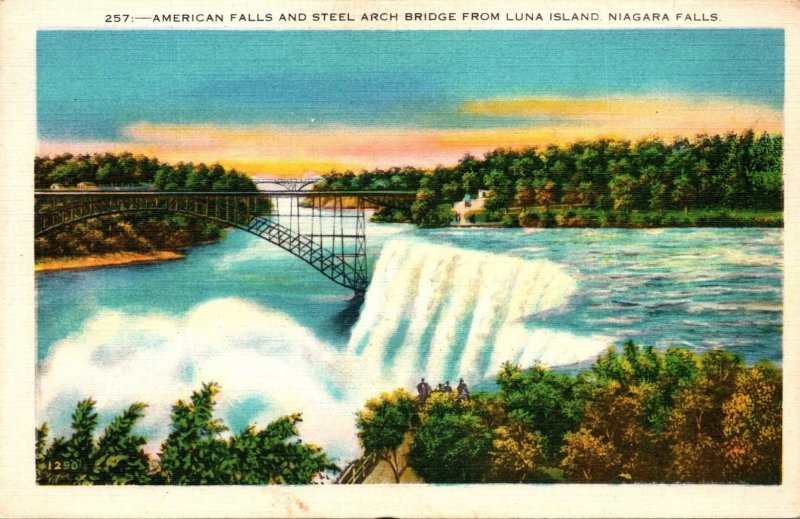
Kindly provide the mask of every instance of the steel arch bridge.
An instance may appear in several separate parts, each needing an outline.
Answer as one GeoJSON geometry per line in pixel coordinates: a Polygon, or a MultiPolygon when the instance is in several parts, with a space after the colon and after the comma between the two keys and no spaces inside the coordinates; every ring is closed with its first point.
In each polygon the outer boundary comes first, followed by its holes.
{"type": "Polygon", "coordinates": [[[413,191],[360,192],[286,191],[229,192],[87,191],[36,191],[35,196],[35,236],[41,236],[73,223],[91,218],[135,213],[180,214],[205,219],[244,230],[280,247],[310,265],[331,280],[358,293],[364,293],[369,283],[369,276],[367,264],[365,211],[367,206],[394,207],[408,206],[416,195],[413,191]]]}

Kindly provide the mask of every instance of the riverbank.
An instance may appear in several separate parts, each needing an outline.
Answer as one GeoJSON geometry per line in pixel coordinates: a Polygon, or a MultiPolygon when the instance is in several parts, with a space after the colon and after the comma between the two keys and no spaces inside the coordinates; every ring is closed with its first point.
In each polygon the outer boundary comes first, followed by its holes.
{"type": "Polygon", "coordinates": [[[35,272],[101,268],[111,266],[119,266],[143,263],[148,263],[183,259],[185,255],[172,251],[156,251],[148,253],[132,252],[122,252],[73,257],[43,258],[36,261],[35,272]]]}
{"type": "Polygon", "coordinates": [[[486,214],[480,214],[470,224],[485,226],[492,225],[502,227],[576,228],[625,228],[629,229],[706,227],[729,228],[764,227],[778,228],[783,227],[783,211],[743,210],[715,209],[682,211],[678,210],[652,211],[633,210],[629,211],[591,209],[593,208],[559,209],[534,208],[525,210],[511,210],[502,216],[493,215],[497,218],[486,219],[486,214]]]}

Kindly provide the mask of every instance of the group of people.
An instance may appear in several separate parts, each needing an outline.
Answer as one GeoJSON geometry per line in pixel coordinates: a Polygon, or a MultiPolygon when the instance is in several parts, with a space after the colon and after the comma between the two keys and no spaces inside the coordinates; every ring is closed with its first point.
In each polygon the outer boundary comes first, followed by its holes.
{"type": "MultiPolygon", "coordinates": [[[[418,393],[418,399],[424,403],[434,392],[449,393],[454,392],[448,379],[444,384],[440,383],[433,390],[423,377],[420,383],[416,386],[418,393]]],[[[458,400],[464,400],[469,399],[470,394],[467,385],[461,377],[459,383],[456,389],[458,400]]]]}

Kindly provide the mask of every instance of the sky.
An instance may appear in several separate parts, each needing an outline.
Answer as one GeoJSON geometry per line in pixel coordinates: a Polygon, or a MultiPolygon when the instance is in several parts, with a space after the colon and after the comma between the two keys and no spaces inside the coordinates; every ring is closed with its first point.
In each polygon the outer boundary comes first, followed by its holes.
{"type": "Polygon", "coordinates": [[[431,167],[456,163],[466,152],[478,155],[499,147],[514,148],[560,144],[601,137],[635,140],[649,136],[672,137],[745,130],[780,132],[783,125],[784,36],[782,30],[733,30],[468,31],[42,31],[37,34],[37,126],[40,155],[132,151],[168,161],[216,162],[253,174],[297,176],[310,172],[400,166],[431,167]]]}

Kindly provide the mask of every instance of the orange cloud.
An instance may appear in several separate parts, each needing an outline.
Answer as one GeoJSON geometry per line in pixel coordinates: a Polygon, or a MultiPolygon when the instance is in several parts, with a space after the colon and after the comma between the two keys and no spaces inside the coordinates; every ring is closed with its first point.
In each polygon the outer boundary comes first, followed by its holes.
{"type": "Polygon", "coordinates": [[[252,174],[261,173],[289,176],[300,175],[308,171],[355,170],[408,165],[423,167],[455,163],[465,152],[479,155],[498,147],[515,148],[568,143],[577,140],[601,137],[636,140],[653,134],[668,139],[674,136],[693,136],[700,133],[723,133],[751,128],[756,131],[779,132],[782,128],[781,112],[760,105],[739,103],[727,99],[641,98],[578,99],[560,98],[518,98],[467,102],[461,109],[468,114],[496,117],[532,117],[531,124],[526,126],[479,129],[422,129],[375,127],[328,126],[324,127],[192,125],[164,125],[143,122],[126,127],[121,142],[40,142],[39,154],[50,155],[64,152],[87,153],[107,151],[129,151],[157,157],[166,162],[217,162],[252,174]],[[552,123],[541,123],[542,118],[557,120],[552,123]]]}
{"type": "Polygon", "coordinates": [[[724,132],[746,128],[752,128],[770,132],[780,131],[783,123],[781,111],[763,105],[739,102],[728,98],[711,96],[703,97],[664,96],[660,97],[610,97],[598,99],[588,98],[534,97],[493,99],[466,102],[462,107],[463,113],[493,117],[538,118],[553,119],[568,124],[583,123],[591,125],[599,131],[613,131],[622,135],[632,132],[634,136],[640,136],[643,129],[652,134],[670,136],[709,132],[724,132]]]}

